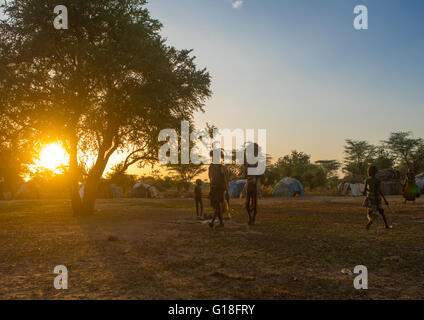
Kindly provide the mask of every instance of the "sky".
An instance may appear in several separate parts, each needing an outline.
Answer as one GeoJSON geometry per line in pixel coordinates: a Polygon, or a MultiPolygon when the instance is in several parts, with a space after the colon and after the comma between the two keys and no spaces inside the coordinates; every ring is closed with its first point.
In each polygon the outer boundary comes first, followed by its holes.
{"type": "MultiPolygon", "coordinates": [[[[175,0],[150,0],[147,6],[153,16],[163,23],[162,35],[168,39],[168,43],[180,49],[193,49],[199,68],[206,67],[211,74],[213,95],[206,103],[204,113],[195,114],[196,127],[203,128],[207,122],[223,129],[267,129],[267,151],[275,160],[295,150],[311,154],[313,160],[335,159],[343,160],[344,139],[366,140],[377,145],[393,131],[412,131],[416,137],[424,137],[424,59],[424,1],[420,0],[175,0]],[[354,9],[358,4],[368,7],[369,30],[354,30],[354,9]]],[[[133,167],[131,173],[137,174],[140,170],[133,167]]]]}
{"type": "Polygon", "coordinates": [[[415,136],[424,137],[424,105],[424,1],[418,0],[255,0],[150,0],[148,7],[153,17],[159,19],[164,25],[162,32],[170,44],[180,49],[193,49],[199,67],[206,67],[212,76],[213,97],[206,102],[205,113],[195,114],[196,124],[200,129],[207,122],[220,128],[267,129],[267,151],[276,159],[296,150],[311,154],[313,160],[330,159],[342,160],[344,140],[348,138],[378,143],[389,136],[391,131],[412,131],[415,136]],[[369,29],[357,31],[352,25],[356,15],[352,12],[357,5],[368,6],[369,29]]]}

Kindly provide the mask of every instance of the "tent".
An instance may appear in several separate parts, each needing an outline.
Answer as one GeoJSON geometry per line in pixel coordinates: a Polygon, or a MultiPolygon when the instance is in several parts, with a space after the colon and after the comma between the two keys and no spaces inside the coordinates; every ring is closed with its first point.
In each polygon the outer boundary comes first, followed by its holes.
{"type": "Polygon", "coordinates": [[[304,196],[305,194],[304,189],[301,183],[297,180],[293,178],[286,177],[279,181],[275,187],[274,188],[274,197],[294,197],[298,195],[300,196],[304,196]]]}
{"type": "Polygon", "coordinates": [[[133,187],[130,194],[130,197],[135,198],[157,198],[157,192],[156,188],[147,184],[141,183],[136,183],[133,187]]]}
{"type": "Polygon", "coordinates": [[[400,195],[402,192],[402,183],[401,185],[400,181],[381,181],[381,190],[384,195],[400,195]]]}
{"type": "Polygon", "coordinates": [[[361,183],[353,183],[343,182],[339,184],[338,189],[339,194],[345,196],[362,196],[362,193],[364,189],[365,185],[361,183]]]}
{"type": "MultiPolygon", "coordinates": [[[[97,194],[97,198],[100,199],[117,199],[122,198],[122,194],[120,189],[116,184],[112,184],[105,181],[101,181],[98,187],[97,194]]],[[[81,198],[82,199],[84,195],[85,185],[84,183],[79,190],[79,194],[81,198]]]]}
{"type": "Polygon", "coordinates": [[[416,176],[416,184],[421,194],[424,194],[424,173],[422,173],[416,176]]]}
{"type": "Polygon", "coordinates": [[[390,169],[391,168],[387,169],[379,170],[376,176],[381,182],[381,190],[384,195],[398,195],[402,193],[402,189],[401,178],[400,172],[398,170],[390,169]]]}
{"type": "Polygon", "coordinates": [[[36,199],[40,199],[40,190],[39,185],[35,183],[30,181],[21,185],[17,192],[16,191],[15,198],[16,200],[31,199],[31,200],[36,199]]]}
{"type": "Polygon", "coordinates": [[[242,197],[244,188],[247,182],[246,180],[234,180],[229,183],[229,194],[230,198],[238,198],[242,197]]]}

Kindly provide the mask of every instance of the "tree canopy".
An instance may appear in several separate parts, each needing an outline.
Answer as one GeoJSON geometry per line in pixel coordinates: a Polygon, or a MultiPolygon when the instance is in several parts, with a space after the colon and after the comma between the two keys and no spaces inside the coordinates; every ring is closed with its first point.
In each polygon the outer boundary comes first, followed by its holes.
{"type": "Polygon", "coordinates": [[[118,150],[129,153],[127,164],[143,160],[152,162],[157,156],[159,130],[166,128],[177,128],[182,120],[191,121],[194,111],[203,110],[204,101],[210,96],[210,76],[206,70],[197,68],[191,50],[179,50],[167,44],[164,38],[160,35],[161,23],[150,16],[144,0],[65,0],[60,3],[67,7],[69,15],[69,30],[56,30],[53,26],[54,15],[53,10],[58,3],[53,0],[11,0],[2,5],[7,18],[0,22],[0,121],[17,131],[24,132],[26,137],[34,136],[38,139],[55,139],[62,142],[70,156],[70,175],[75,176],[85,154],[94,155],[94,163],[89,171],[83,201],[78,197],[76,177],[70,185],[74,212],[90,212],[94,209],[96,187],[112,154],[118,150]]]}

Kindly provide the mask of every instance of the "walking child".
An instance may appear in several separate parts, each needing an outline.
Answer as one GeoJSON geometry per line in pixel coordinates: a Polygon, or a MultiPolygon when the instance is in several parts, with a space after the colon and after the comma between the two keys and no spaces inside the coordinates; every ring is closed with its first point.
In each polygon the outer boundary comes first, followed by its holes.
{"type": "Polygon", "coordinates": [[[376,210],[382,216],[386,229],[391,229],[392,227],[388,225],[384,210],[382,207],[382,197],[384,200],[386,205],[388,205],[388,202],[385,197],[381,190],[381,181],[375,177],[378,171],[377,166],[371,166],[368,170],[368,174],[369,178],[366,179],[363,193],[367,196],[363,204],[364,207],[367,208],[367,214],[368,222],[365,229],[369,230],[373,222],[373,215],[376,210]]]}
{"type": "MultiPolygon", "coordinates": [[[[223,153],[221,151],[221,163],[214,163],[212,162],[209,168],[210,189],[210,196],[211,204],[214,209],[214,215],[212,220],[209,225],[212,229],[214,227],[214,223],[217,217],[219,219],[219,223],[218,228],[224,227],[222,215],[222,205],[224,202],[224,194],[226,189],[227,183],[227,175],[225,171],[225,167],[221,164],[224,157],[223,153]]],[[[213,159],[213,150],[210,154],[213,159]]]]}
{"type": "Polygon", "coordinates": [[[404,204],[408,203],[406,202],[408,201],[412,201],[414,205],[415,203],[416,198],[419,194],[415,179],[415,175],[413,171],[410,169],[408,169],[408,172],[404,182],[403,187],[404,204]]]}
{"type": "MultiPolygon", "coordinates": [[[[258,160],[255,164],[249,164],[246,160],[245,165],[245,174],[247,182],[246,187],[246,208],[248,215],[249,219],[248,224],[250,225],[254,225],[256,221],[257,209],[258,190],[260,187],[260,176],[256,175],[249,175],[249,168],[257,168],[259,164],[258,160]]],[[[257,143],[253,143],[254,152],[255,156],[259,156],[259,147],[257,143]]]]}

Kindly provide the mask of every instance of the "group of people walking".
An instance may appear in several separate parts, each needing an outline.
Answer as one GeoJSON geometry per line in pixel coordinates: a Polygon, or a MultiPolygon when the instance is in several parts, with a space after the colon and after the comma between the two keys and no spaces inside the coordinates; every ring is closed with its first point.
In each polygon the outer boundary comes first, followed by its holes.
{"type": "MultiPolygon", "coordinates": [[[[376,176],[378,172],[378,168],[375,166],[370,166],[368,170],[368,177],[365,182],[365,185],[363,193],[366,197],[364,201],[363,205],[367,210],[367,214],[368,222],[365,229],[369,230],[373,222],[374,218],[374,213],[377,212],[380,214],[383,219],[386,229],[390,229],[393,227],[388,224],[387,220],[382,204],[382,199],[387,207],[389,204],[383,193],[381,189],[381,182],[376,176]]],[[[404,205],[409,201],[415,202],[416,198],[419,197],[420,193],[418,190],[415,179],[415,175],[413,171],[409,169],[406,177],[403,184],[403,189],[404,205]]]]}
{"type": "MultiPolygon", "coordinates": [[[[209,198],[214,211],[212,219],[209,224],[212,229],[215,225],[215,221],[218,220],[218,224],[215,228],[220,228],[224,227],[224,220],[223,215],[226,210],[229,219],[231,217],[231,213],[229,189],[229,171],[223,163],[224,159],[224,155],[221,151],[221,163],[214,163],[211,161],[209,168],[210,191],[209,198]]],[[[246,184],[246,208],[248,215],[248,224],[251,225],[255,224],[257,212],[258,189],[260,182],[260,176],[250,175],[248,169],[256,167],[258,163],[254,164],[244,164],[244,175],[247,181],[246,184]]],[[[199,178],[196,182],[195,191],[196,213],[198,218],[203,217],[202,185],[202,182],[199,178]]],[[[259,149],[258,144],[254,144],[254,153],[258,155],[259,149]]],[[[213,159],[213,150],[210,155],[213,159]]]]}
{"type": "MultiPolygon", "coordinates": [[[[224,211],[228,212],[229,218],[231,218],[230,200],[229,193],[229,176],[228,171],[223,162],[225,156],[221,152],[221,163],[212,163],[209,168],[210,190],[209,196],[214,212],[212,219],[208,225],[213,228],[217,219],[219,223],[216,228],[224,227],[223,215],[224,211]]],[[[368,221],[365,228],[369,230],[374,221],[375,214],[378,213],[382,217],[386,230],[393,227],[389,225],[382,203],[384,202],[389,208],[389,204],[382,191],[381,182],[377,177],[378,169],[375,165],[369,167],[368,172],[368,177],[365,182],[363,193],[366,197],[363,203],[363,207],[365,207],[368,221]]],[[[257,166],[257,164],[244,164],[244,174],[247,181],[246,190],[246,208],[248,215],[248,224],[251,225],[255,224],[257,213],[258,189],[260,185],[260,176],[248,175],[248,168],[257,166]]],[[[415,199],[420,196],[416,185],[414,172],[409,169],[403,184],[403,189],[404,203],[411,201],[415,204],[415,199]]],[[[203,216],[202,187],[202,182],[199,178],[196,182],[195,191],[196,212],[199,219],[203,216]]],[[[256,143],[255,145],[255,153],[258,152],[256,143]]],[[[213,157],[213,151],[210,156],[213,157]]]]}

